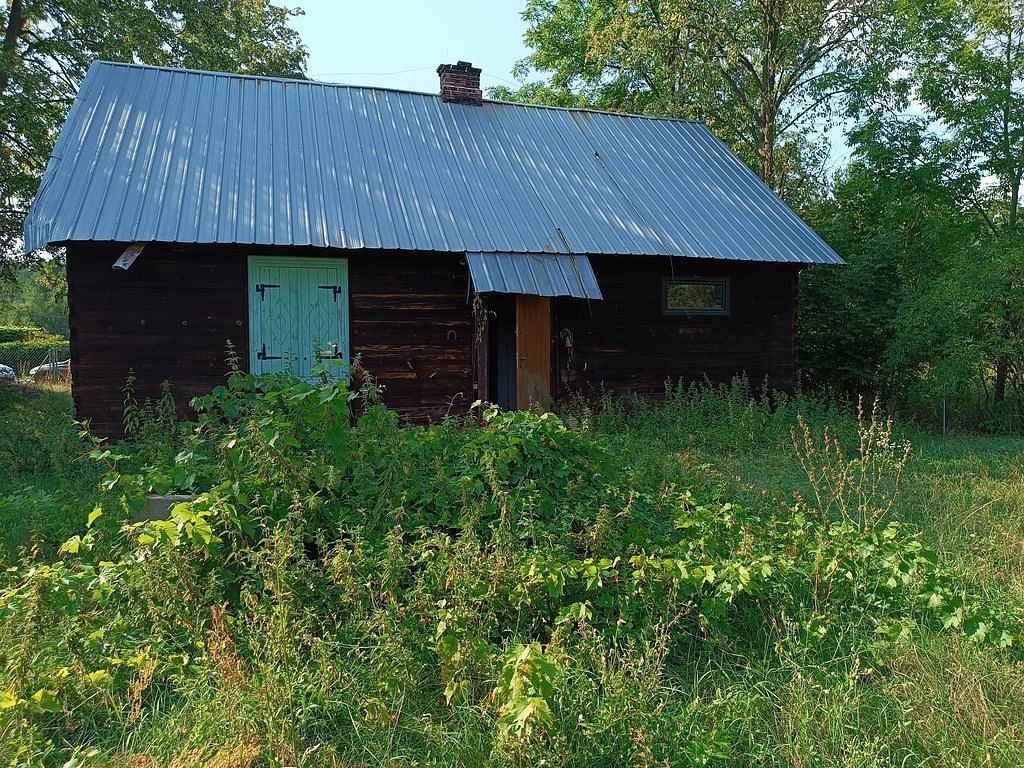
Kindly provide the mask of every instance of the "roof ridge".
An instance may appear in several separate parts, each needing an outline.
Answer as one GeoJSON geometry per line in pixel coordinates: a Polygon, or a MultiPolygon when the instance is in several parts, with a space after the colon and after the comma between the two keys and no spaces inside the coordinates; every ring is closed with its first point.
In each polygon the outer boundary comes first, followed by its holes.
{"type": "MultiPolygon", "coordinates": [[[[340,88],[346,88],[408,94],[436,98],[440,98],[438,93],[390,87],[334,82],[311,79],[237,73],[220,71],[146,64],[131,62],[118,62],[101,59],[96,59],[91,66],[101,65],[146,70],[160,70],[175,73],[183,73],[230,78],[313,85],[340,88]]],[[[697,125],[706,127],[703,121],[684,118],[651,115],[578,107],[568,107],[484,98],[482,102],[505,106],[519,107],[622,117],[697,125]]]]}
{"type": "Polygon", "coordinates": [[[318,81],[301,78],[293,78],[277,76],[239,73],[162,65],[157,65],[132,62],[122,62],[103,59],[95,59],[89,69],[98,66],[107,66],[146,70],[160,70],[175,73],[181,73],[207,75],[229,78],[251,79],[284,82],[307,83],[320,83],[318,81]]]}

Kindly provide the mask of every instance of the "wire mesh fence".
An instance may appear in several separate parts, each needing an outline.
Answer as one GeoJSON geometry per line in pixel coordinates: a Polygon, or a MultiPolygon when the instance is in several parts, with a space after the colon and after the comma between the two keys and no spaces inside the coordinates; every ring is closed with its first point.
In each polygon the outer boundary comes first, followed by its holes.
{"type": "Polygon", "coordinates": [[[34,342],[9,342],[0,344],[0,379],[10,381],[33,381],[70,382],[70,352],[67,344],[41,344],[34,342]]]}

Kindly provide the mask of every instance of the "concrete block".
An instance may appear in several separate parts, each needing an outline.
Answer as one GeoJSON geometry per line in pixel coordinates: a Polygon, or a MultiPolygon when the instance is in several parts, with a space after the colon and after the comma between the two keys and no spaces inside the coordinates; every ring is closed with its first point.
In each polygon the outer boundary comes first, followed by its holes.
{"type": "Polygon", "coordinates": [[[146,506],[140,511],[132,513],[133,522],[149,521],[169,518],[171,508],[178,503],[195,501],[196,495],[180,494],[165,495],[149,494],[146,506]]]}

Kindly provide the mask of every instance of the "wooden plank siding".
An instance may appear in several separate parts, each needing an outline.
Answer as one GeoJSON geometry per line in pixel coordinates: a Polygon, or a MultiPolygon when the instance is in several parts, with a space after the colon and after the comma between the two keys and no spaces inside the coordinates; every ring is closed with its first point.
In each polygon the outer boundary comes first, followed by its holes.
{"type": "Polygon", "coordinates": [[[556,381],[560,399],[577,390],[591,397],[603,389],[619,393],[630,391],[656,398],[664,393],[666,380],[698,381],[706,376],[714,382],[727,382],[737,375],[745,373],[756,388],[767,378],[770,387],[792,391],[796,380],[795,309],[798,269],[797,265],[684,259],[620,257],[590,257],[605,300],[597,301],[561,298],[555,303],[556,381]],[[730,288],[730,313],[726,316],[687,316],[662,314],[662,284],[666,277],[729,278],[730,288]]]}
{"type": "Polygon", "coordinates": [[[123,404],[122,389],[130,369],[136,371],[136,398],[157,397],[161,381],[169,380],[181,412],[188,415],[187,401],[223,382],[226,371],[226,342],[231,339],[245,369],[248,365],[247,255],[252,254],[345,257],[349,264],[351,351],[385,388],[384,401],[406,418],[422,420],[465,409],[474,398],[471,357],[473,327],[471,310],[467,302],[468,274],[461,256],[445,253],[357,252],[234,246],[177,246],[150,244],[127,272],[110,268],[124,249],[124,244],[71,244],[67,250],[72,361],[72,390],[78,419],[88,419],[97,434],[119,436],[123,404]]]}
{"type": "MultiPolygon", "coordinates": [[[[149,244],[128,272],[111,269],[124,244],[87,244],[68,246],[68,267],[73,393],[78,418],[88,419],[97,434],[117,436],[121,431],[122,389],[130,368],[137,374],[137,399],[158,397],[161,380],[169,380],[182,413],[188,416],[187,401],[224,381],[226,342],[231,339],[245,369],[248,365],[247,255],[251,254],[348,258],[351,351],[384,388],[384,402],[409,420],[424,420],[464,411],[475,398],[474,369],[488,362],[474,347],[473,313],[468,298],[468,272],[460,254],[149,244]]],[[[591,260],[605,300],[555,299],[552,303],[554,396],[562,400],[575,390],[591,396],[603,389],[659,397],[667,379],[726,381],[744,372],[756,387],[767,378],[771,387],[792,390],[796,376],[795,317],[798,266],[792,265],[660,258],[594,256],[591,260]],[[727,317],[662,315],[662,280],[669,276],[730,279],[730,312],[727,317]]],[[[486,386],[486,371],[478,375],[486,386]]]]}
{"type": "Polygon", "coordinates": [[[420,421],[443,416],[449,412],[464,413],[475,399],[472,365],[473,319],[469,298],[469,280],[468,271],[460,254],[394,252],[367,254],[348,252],[351,306],[351,342],[354,355],[359,355],[365,368],[385,387],[384,402],[407,418],[420,421]]]}

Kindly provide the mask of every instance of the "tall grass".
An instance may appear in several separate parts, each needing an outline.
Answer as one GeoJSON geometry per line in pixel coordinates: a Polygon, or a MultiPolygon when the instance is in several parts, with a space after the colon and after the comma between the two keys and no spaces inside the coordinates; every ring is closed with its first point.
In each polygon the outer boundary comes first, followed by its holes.
{"type": "Polygon", "coordinates": [[[63,540],[78,531],[92,501],[101,472],[98,466],[86,458],[87,444],[73,420],[71,401],[67,388],[44,382],[12,385],[0,381],[0,565],[6,564],[19,547],[37,547],[52,555],[63,540]]]}
{"type": "Polygon", "coordinates": [[[468,416],[425,427],[403,426],[372,392],[239,373],[198,404],[199,423],[169,427],[140,413],[137,442],[112,448],[82,440],[67,423],[67,402],[16,394],[22,420],[69,432],[64,460],[23,455],[5,469],[20,513],[36,523],[6,530],[8,551],[21,554],[0,588],[0,759],[15,765],[803,766],[1013,765],[1022,763],[1020,555],[1014,548],[1024,522],[1020,442],[917,437],[908,457],[901,432],[881,414],[804,397],[753,395],[746,383],[672,388],[658,407],[634,399],[572,404],[562,418],[477,408],[468,416]],[[198,493],[166,520],[132,524],[129,514],[151,490],[198,493]],[[76,520],[73,537],[49,518],[76,520]],[[52,501],[65,486],[75,497],[52,501]]]}

